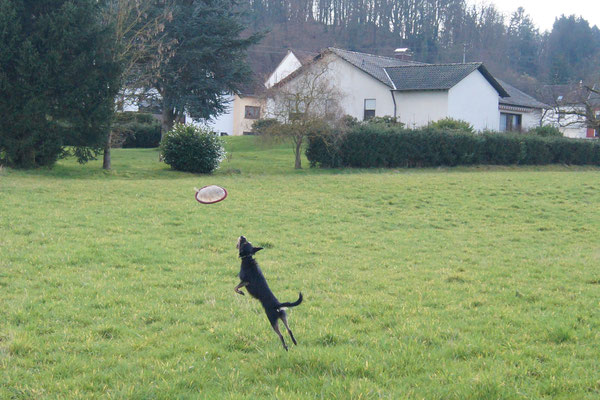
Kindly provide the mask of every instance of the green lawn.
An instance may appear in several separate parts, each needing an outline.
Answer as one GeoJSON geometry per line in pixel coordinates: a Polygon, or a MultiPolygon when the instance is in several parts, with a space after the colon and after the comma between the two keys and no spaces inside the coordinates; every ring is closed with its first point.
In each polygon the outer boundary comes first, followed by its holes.
{"type": "Polygon", "coordinates": [[[211,176],[178,173],[159,163],[157,150],[113,150],[113,171],[102,172],[100,160],[81,166],[71,160],[61,161],[53,170],[26,171],[0,170],[0,399],[63,399],[67,398],[166,399],[186,398],[227,399],[275,398],[280,399],[596,399],[600,398],[600,169],[557,166],[528,168],[506,167],[381,170],[308,170],[294,171],[292,147],[263,148],[255,144],[255,138],[228,138],[229,159],[211,176]],[[239,265],[234,242],[241,233],[265,249],[256,256],[272,288],[281,301],[294,301],[301,289],[306,301],[289,312],[290,324],[300,345],[285,353],[257,301],[234,293],[239,265]],[[223,185],[230,197],[214,206],[196,203],[193,188],[209,184],[223,185]]]}

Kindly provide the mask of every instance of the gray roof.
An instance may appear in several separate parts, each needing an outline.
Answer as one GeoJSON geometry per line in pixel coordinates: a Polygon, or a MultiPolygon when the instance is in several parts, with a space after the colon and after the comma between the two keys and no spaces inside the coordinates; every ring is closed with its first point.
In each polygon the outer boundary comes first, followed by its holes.
{"type": "Polygon", "coordinates": [[[501,97],[505,97],[509,95],[504,89],[492,76],[483,65],[482,63],[465,63],[461,64],[425,64],[405,66],[396,66],[384,68],[393,83],[394,90],[403,91],[442,90],[448,90],[457,84],[474,71],[478,70],[485,78],[496,90],[501,97]]]}
{"type": "Polygon", "coordinates": [[[395,58],[375,55],[351,51],[330,47],[328,50],[377,79],[388,86],[393,88],[393,84],[388,77],[384,69],[387,67],[403,66],[418,65],[422,65],[424,64],[414,61],[402,60],[395,58]]]}
{"type": "Polygon", "coordinates": [[[497,80],[508,93],[510,97],[500,98],[499,103],[504,105],[521,107],[534,108],[539,109],[548,108],[549,106],[543,103],[521,91],[507,83],[501,80],[497,79],[497,80]]]}

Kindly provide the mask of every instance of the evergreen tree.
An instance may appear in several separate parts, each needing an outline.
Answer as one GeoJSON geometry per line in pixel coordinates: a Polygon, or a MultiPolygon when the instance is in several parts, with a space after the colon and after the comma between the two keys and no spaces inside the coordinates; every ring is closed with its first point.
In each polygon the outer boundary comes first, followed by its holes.
{"type": "Polygon", "coordinates": [[[251,45],[258,42],[262,35],[258,34],[242,39],[241,34],[245,27],[242,23],[237,0],[177,0],[174,7],[173,18],[166,26],[165,32],[169,39],[176,43],[173,47],[173,55],[160,69],[155,85],[162,98],[163,112],[163,131],[171,130],[174,122],[182,118],[186,111],[193,118],[208,119],[224,111],[225,105],[222,94],[240,92],[243,84],[249,80],[251,72],[245,61],[245,51],[251,45]]]}
{"type": "Polygon", "coordinates": [[[73,153],[82,163],[96,155],[106,138],[113,110],[113,100],[118,88],[119,66],[113,60],[112,54],[111,31],[101,23],[99,2],[94,0],[0,0],[0,162],[15,167],[51,166],[65,151],[65,145],[70,145],[73,153]]]}
{"type": "Polygon", "coordinates": [[[546,64],[550,66],[549,81],[553,83],[566,83],[580,80],[584,80],[598,70],[597,63],[597,55],[600,50],[600,31],[596,26],[590,27],[588,21],[582,18],[577,18],[573,15],[567,17],[563,16],[555,21],[553,28],[548,37],[546,64]]]}
{"type": "Polygon", "coordinates": [[[508,53],[509,65],[513,67],[517,72],[535,76],[537,73],[539,50],[541,41],[539,36],[539,32],[533,23],[529,15],[525,14],[525,10],[520,6],[512,15],[508,29],[508,53]]]}

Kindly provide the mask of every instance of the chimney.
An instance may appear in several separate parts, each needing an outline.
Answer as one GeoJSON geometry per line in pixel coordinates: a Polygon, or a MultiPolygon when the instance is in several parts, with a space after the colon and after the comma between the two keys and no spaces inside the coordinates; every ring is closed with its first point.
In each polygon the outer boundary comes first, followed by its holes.
{"type": "Polygon", "coordinates": [[[410,50],[409,48],[396,48],[394,51],[394,57],[400,60],[405,61],[411,61],[413,56],[413,54],[410,50]]]}

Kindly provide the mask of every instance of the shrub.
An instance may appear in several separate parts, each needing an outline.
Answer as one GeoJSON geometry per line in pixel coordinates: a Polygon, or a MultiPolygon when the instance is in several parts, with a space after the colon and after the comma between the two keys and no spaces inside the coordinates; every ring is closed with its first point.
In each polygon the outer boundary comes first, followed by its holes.
{"type": "Polygon", "coordinates": [[[124,112],[115,114],[115,119],[112,126],[111,147],[140,148],[153,148],[159,146],[161,138],[161,127],[160,123],[152,114],[133,112],[124,112]]]}
{"type": "Polygon", "coordinates": [[[474,133],[473,126],[467,122],[463,120],[458,120],[451,118],[445,118],[437,121],[429,123],[428,127],[434,129],[447,132],[450,131],[469,133],[474,133]]]}
{"type": "Polygon", "coordinates": [[[174,169],[181,171],[200,173],[210,173],[214,171],[225,157],[225,153],[221,139],[213,132],[205,128],[201,128],[191,125],[178,124],[169,132],[164,137],[161,143],[161,153],[166,164],[170,165],[174,169]]]}
{"type": "Polygon", "coordinates": [[[388,127],[396,127],[400,128],[405,126],[405,124],[401,122],[398,121],[396,117],[386,116],[378,117],[380,116],[376,116],[369,119],[365,122],[365,124],[369,124],[382,125],[388,127]]]}
{"type": "Polygon", "coordinates": [[[551,125],[542,125],[544,126],[539,126],[531,129],[526,133],[530,134],[545,137],[561,137],[563,136],[559,129],[551,125]]]}
{"type": "Polygon", "coordinates": [[[559,137],[543,137],[528,135],[493,133],[475,134],[453,131],[444,131],[430,127],[419,130],[408,130],[374,124],[361,124],[351,129],[348,133],[341,136],[336,133],[310,138],[306,154],[312,166],[333,167],[385,168],[390,167],[422,167],[482,164],[505,165],[536,165],[556,163],[600,165],[600,143],[589,141],[559,137]]]}
{"type": "Polygon", "coordinates": [[[343,116],[337,121],[337,125],[342,129],[347,130],[354,127],[360,123],[356,117],[347,114],[343,116]]]}

